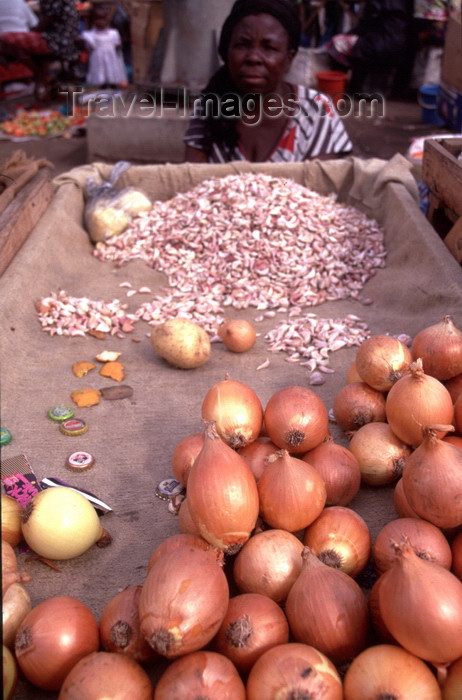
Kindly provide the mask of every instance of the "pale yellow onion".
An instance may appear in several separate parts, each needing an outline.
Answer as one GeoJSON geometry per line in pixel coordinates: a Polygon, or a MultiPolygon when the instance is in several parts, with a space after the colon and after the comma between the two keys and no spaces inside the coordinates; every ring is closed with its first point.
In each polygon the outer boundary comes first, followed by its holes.
{"type": "Polygon", "coordinates": [[[340,506],[331,506],[325,508],[314,522],[305,529],[302,540],[304,544],[312,550],[319,560],[331,567],[341,570],[354,578],[363,570],[369,559],[371,552],[371,537],[368,525],[362,517],[352,509],[340,506]]]}
{"type": "MultiPolygon", "coordinates": [[[[450,394],[444,385],[438,380],[424,372],[420,358],[410,365],[408,373],[395,383],[388,393],[386,399],[386,419],[394,433],[405,443],[415,448],[423,441],[423,431],[426,426],[437,424],[452,424],[454,409],[450,394]]],[[[444,436],[448,431],[440,432],[440,437],[444,436]]]]}
{"type": "Polygon", "coordinates": [[[413,358],[410,349],[397,337],[386,335],[375,335],[364,340],[357,350],[355,360],[356,369],[362,381],[378,391],[388,391],[398,379],[404,376],[413,358]]]}
{"type": "Polygon", "coordinates": [[[372,550],[373,559],[376,570],[380,575],[391,567],[397,556],[393,543],[406,538],[413,549],[419,557],[428,561],[432,561],[447,569],[451,569],[452,559],[451,547],[447,539],[441,530],[431,523],[420,518],[408,517],[401,517],[388,522],[380,529],[375,539],[372,550]]]}
{"type": "Polygon", "coordinates": [[[397,546],[397,558],[391,567],[382,575],[379,590],[379,601],[380,613],[386,627],[399,644],[413,654],[437,667],[447,665],[462,656],[462,583],[454,574],[437,564],[419,558],[408,543],[400,542],[397,546]]]}
{"type": "Polygon", "coordinates": [[[18,501],[14,498],[5,494],[1,494],[1,530],[2,540],[6,541],[14,547],[22,540],[22,521],[21,519],[22,507],[18,501]]]}
{"type": "Polygon", "coordinates": [[[2,624],[3,644],[9,647],[13,646],[16,633],[23,620],[32,607],[31,599],[29,594],[25,587],[20,583],[13,583],[8,588],[2,598],[2,624]]]}
{"type": "Polygon", "coordinates": [[[295,535],[285,530],[275,529],[268,529],[253,535],[242,548],[234,560],[233,569],[233,579],[241,593],[259,593],[267,596],[277,602],[282,603],[286,598],[291,587],[301,572],[303,544],[295,535]]]}
{"type": "Polygon", "coordinates": [[[447,380],[454,377],[462,372],[462,331],[456,327],[450,316],[446,315],[442,320],[419,331],[413,339],[411,349],[414,358],[422,358],[424,372],[440,380],[447,380]]]}
{"type": "Polygon", "coordinates": [[[24,538],[31,549],[39,555],[50,559],[63,560],[70,559],[81,555],[97,542],[101,540],[105,534],[95,509],[83,495],[72,489],[65,487],[53,487],[38,492],[29,502],[23,512],[23,532],[24,538]]]}
{"type": "Polygon", "coordinates": [[[3,700],[12,700],[15,694],[18,678],[18,670],[15,658],[12,652],[4,645],[2,645],[2,655],[3,677],[3,700]]]}
{"type": "Polygon", "coordinates": [[[349,444],[349,449],[358,461],[363,482],[372,486],[379,486],[391,483],[401,478],[406,460],[411,453],[411,448],[395,435],[386,422],[376,421],[362,426],[352,434],[349,444]]]}
{"type": "Polygon", "coordinates": [[[441,695],[437,680],[427,665],[419,658],[406,650],[392,644],[379,644],[363,650],[352,662],[346,672],[344,679],[344,700],[367,700],[385,698],[404,700],[441,700],[441,695]]]}

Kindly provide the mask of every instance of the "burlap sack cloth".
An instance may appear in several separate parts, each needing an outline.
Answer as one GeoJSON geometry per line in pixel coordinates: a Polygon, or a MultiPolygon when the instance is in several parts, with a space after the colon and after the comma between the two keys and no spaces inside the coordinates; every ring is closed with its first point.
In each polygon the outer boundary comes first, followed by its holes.
{"type": "Polygon", "coordinates": [[[35,175],[41,167],[51,167],[51,163],[44,158],[36,159],[28,158],[23,151],[19,150],[13,153],[9,158],[0,164],[0,213],[2,213],[18,193],[35,175]]]}
{"type": "MultiPolygon", "coordinates": [[[[83,186],[88,177],[106,180],[112,167],[94,163],[57,177],[55,199],[0,280],[2,311],[1,353],[2,365],[2,424],[13,433],[13,441],[3,449],[2,458],[26,453],[39,479],[54,476],[94,492],[114,509],[102,517],[114,540],[104,551],[95,547],[77,559],[59,562],[59,573],[34,560],[26,563],[33,580],[27,586],[34,604],[61,593],[84,600],[98,617],[110,598],[127,586],[143,583],[150,552],[166,537],[177,532],[176,517],[168,512],[166,503],[156,498],[155,489],[160,480],[171,476],[171,455],[178,441],[201,428],[200,409],[205,392],[226,374],[253,387],[264,405],[275,390],[291,384],[308,385],[307,369],[284,361],[284,355],[268,353],[264,338],[273,321],[258,324],[259,337],[253,351],[240,355],[227,352],[221,344],[213,344],[210,362],[193,371],[174,369],[154,355],[148,338],[150,327],[142,321],[128,338],[53,337],[41,331],[33,302],[61,288],[71,295],[108,300],[125,298],[126,290],[118,285],[129,280],[135,289],[147,284],[154,292],[166,281],[142,262],[132,262],[118,269],[93,257],[88,235],[83,228],[83,186]],[[93,359],[102,349],[119,350],[126,369],[126,383],[133,387],[133,397],[76,410],[76,415],[88,422],[89,431],[79,438],[62,435],[46,414],[50,407],[61,404],[71,405],[70,392],[87,385],[96,388],[112,384],[93,371],[81,380],[72,375],[73,362],[93,359]],[[81,473],[70,472],[65,466],[66,456],[77,448],[90,451],[97,459],[93,468],[81,473]],[[270,355],[271,362],[267,370],[255,370],[270,355]]],[[[308,310],[328,319],[355,313],[367,322],[372,333],[411,334],[449,314],[462,329],[462,271],[420,211],[416,186],[407,161],[398,154],[391,161],[348,159],[340,161],[306,163],[289,166],[240,163],[221,166],[170,165],[130,167],[119,184],[140,186],[155,199],[167,199],[206,178],[244,171],[265,172],[294,180],[325,194],[336,191],[339,198],[370,214],[384,226],[388,253],[387,264],[365,285],[364,296],[374,300],[370,306],[349,300],[326,303],[308,310]]],[[[393,487],[363,487],[351,505],[367,520],[373,538],[386,522],[396,516],[392,501],[393,487]]],[[[327,375],[325,384],[314,388],[329,408],[344,380],[356,348],[338,350],[330,357],[335,373],[327,375]]],[[[55,694],[41,692],[21,679],[17,698],[55,698],[55,694]]],[[[347,445],[345,437],[334,423],[331,431],[337,441],[347,445]]],[[[253,320],[258,312],[252,309],[231,314],[253,320]]],[[[135,310],[143,301],[137,296],[128,299],[130,309],[135,310]]]]}

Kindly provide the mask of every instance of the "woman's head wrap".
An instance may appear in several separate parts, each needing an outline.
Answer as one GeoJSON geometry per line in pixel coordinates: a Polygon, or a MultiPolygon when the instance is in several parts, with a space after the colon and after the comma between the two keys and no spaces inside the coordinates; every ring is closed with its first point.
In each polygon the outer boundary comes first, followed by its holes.
{"type": "Polygon", "coordinates": [[[233,29],[240,20],[249,15],[264,13],[272,15],[278,20],[288,33],[290,48],[297,52],[300,43],[301,29],[301,25],[297,9],[292,0],[236,0],[230,12],[223,25],[221,32],[218,49],[219,54],[226,64],[228,49],[233,29]]]}

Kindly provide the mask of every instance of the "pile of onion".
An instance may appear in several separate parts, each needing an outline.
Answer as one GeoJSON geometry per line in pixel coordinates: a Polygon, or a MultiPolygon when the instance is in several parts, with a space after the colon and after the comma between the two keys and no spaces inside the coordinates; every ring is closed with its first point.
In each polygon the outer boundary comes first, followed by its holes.
{"type": "Polygon", "coordinates": [[[207,700],[219,700],[223,698],[229,698],[233,700],[246,700],[246,693],[244,684],[236,668],[230,659],[219,653],[209,650],[198,650],[174,660],[163,673],[155,687],[154,700],[171,700],[176,697],[182,700],[198,700],[207,698],[207,700]]]}
{"type": "Polygon", "coordinates": [[[380,486],[395,482],[401,477],[407,459],[411,453],[411,448],[395,435],[387,422],[375,421],[361,427],[353,433],[349,445],[349,449],[356,458],[358,462],[363,482],[373,486],[380,486]]]}
{"type": "Polygon", "coordinates": [[[355,367],[362,381],[380,392],[387,392],[399,378],[405,375],[413,358],[410,349],[399,338],[387,335],[374,335],[363,341],[357,351],[355,359],[355,367]]]}
{"type": "Polygon", "coordinates": [[[264,413],[264,424],[268,435],[274,444],[294,454],[300,454],[304,453],[320,444],[329,433],[327,409],[319,396],[312,390],[306,387],[294,385],[282,388],[274,393],[268,401],[264,413]]]}
{"type": "Polygon", "coordinates": [[[322,476],[326,490],[326,505],[331,506],[335,505],[346,506],[358,493],[361,483],[361,473],[358,461],[349,449],[335,442],[329,435],[321,444],[304,454],[302,460],[308,462],[322,476]]]}
{"type": "Polygon", "coordinates": [[[421,358],[425,373],[442,381],[450,379],[462,373],[462,331],[456,327],[450,316],[446,315],[441,321],[425,328],[418,332],[414,338],[411,346],[411,350],[414,358],[421,358]]]}
{"type": "Polygon", "coordinates": [[[364,425],[374,421],[384,421],[386,418],[386,408],[385,397],[383,392],[373,388],[366,383],[362,382],[352,382],[345,385],[335,394],[333,405],[333,414],[338,425],[346,432],[355,431],[364,425]]]}

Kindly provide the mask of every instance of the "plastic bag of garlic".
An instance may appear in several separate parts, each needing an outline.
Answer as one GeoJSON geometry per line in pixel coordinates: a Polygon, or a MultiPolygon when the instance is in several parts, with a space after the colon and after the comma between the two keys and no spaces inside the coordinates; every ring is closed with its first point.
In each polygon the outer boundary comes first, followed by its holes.
{"type": "MultiPolygon", "coordinates": [[[[297,329],[316,336],[323,383],[313,387],[329,409],[358,347],[343,340],[378,333],[415,335],[420,329],[450,314],[458,327],[462,327],[462,270],[419,210],[416,184],[406,159],[398,155],[390,161],[349,159],[340,161],[310,162],[290,166],[240,163],[218,166],[180,165],[132,166],[121,176],[120,187],[141,187],[154,202],[164,202],[189,193],[206,181],[250,172],[279,179],[292,197],[301,186],[310,188],[333,204],[356,208],[356,222],[374,222],[374,245],[365,244],[357,265],[359,289],[326,297],[317,304],[280,303],[291,284],[310,282],[310,269],[319,286],[324,274],[308,260],[308,244],[299,232],[299,219],[290,237],[281,238],[276,258],[282,280],[272,294],[259,296],[256,306],[227,304],[216,279],[210,284],[213,269],[202,273],[181,246],[192,233],[185,226],[169,244],[171,259],[157,270],[140,257],[122,263],[98,259],[104,249],[95,250],[83,226],[84,186],[88,176],[102,182],[110,177],[111,165],[94,163],[55,178],[55,194],[49,208],[0,279],[3,321],[0,337],[2,368],[2,424],[10,430],[14,439],[2,449],[2,459],[24,452],[39,479],[53,476],[89,489],[114,509],[102,521],[114,540],[108,549],[92,548],[79,558],[58,563],[59,573],[34,560],[26,564],[32,579],[27,585],[34,605],[63,591],[87,603],[98,617],[110,597],[126,586],[143,583],[150,552],[168,536],[178,531],[177,519],[154,493],[158,481],[171,476],[171,457],[176,444],[190,433],[201,431],[201,404],[208,388],[227,374],[253,387],[264,407],[272,393],[283,386],[310,383],[312,357],[292,358],[300,344],[297,329]],[[254,323],[259,336],[251,352],[232,354],[219,342],[213,343],[209,362],[192,371],[172,369],[153,353],[148,334],[165,313],[193,318],[212,326],[214,318],[243,317],[254,323]],[[71,403],[70,392],[88,385],[96,389],[115,384],[94,372],[79,379],[71,373],[74,362],[93,359],[103,350],[118,351],[133,395],[120,401],[107,401],[75,411],[90,429],[78,438],[65,436],[46,415],[51,406],[71,403]],[[89,451],[96,459],[91,470],[71,474],[64,464],[74,448],[89,451]],[[54,298],[55,312],[43,325],[35,303],[54,298]],[[89,313],[103,337],[88,334],[89,313]],[[42,332],[56,322],[59,316],[61,331],[42,332]],[[207,309],[196,295],[206,289],[207,309]],[[175,250],[182,250],[175,269],[172,262],[175,250]],[[284,348],[276,347],[283,338],[284,348]]],[[[391,487],[363,487],[350,505],[368,522],[372,536],[395,515],[391,487]]],[[[252,282],[243,274],[241,250],[245,244],[257,267],[262,258],[250,246],[255,239],[235,232],[227,245],[237,273],[234,281],[239,292],[252,293],[252,282]]],[[[53,696],[21,680],[15,697],[51,700],[53,696]]],[[[359,254],[360,241],[350,251],[351,231],[339,245],[345,256],[359,254]]],[[[210,230],[198,234],[196,244],[211,256],[210,230]]],[[[340,265],[332,249],[323,245],[326,269],[340,265]]],[[[156,240],[151,257],[166,258],[161,241],[156,240]]],[[[334,423],[330,427],[336,440],[347,445],[346,438],[334,423]]],[[[280,209],[289,222],[283,202],[280,209]]],[[[224,280],[222,267],[216,273],[224,280]]],[[[49,318],[43,307],[42,320],[49,318]]],[[[257,214],[263,206],[255,202],[257,214]]]]}

